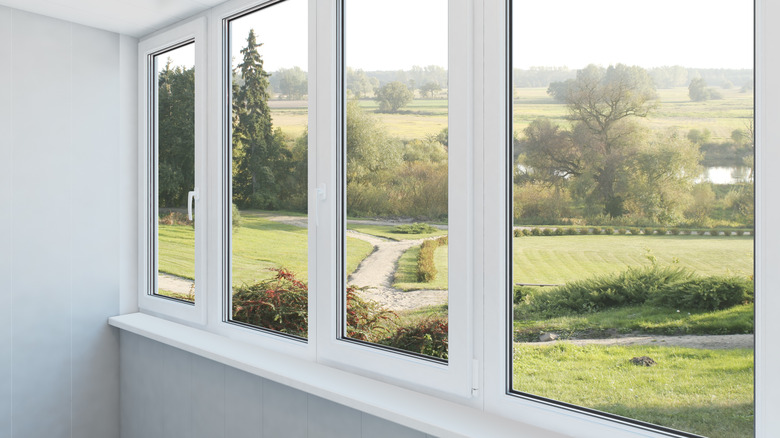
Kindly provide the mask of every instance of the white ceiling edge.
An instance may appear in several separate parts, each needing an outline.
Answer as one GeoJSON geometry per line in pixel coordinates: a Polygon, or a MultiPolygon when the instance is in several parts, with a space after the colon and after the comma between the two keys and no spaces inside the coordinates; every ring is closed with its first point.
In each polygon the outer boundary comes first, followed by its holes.
{"type": "Polygon", "coordinates": [[[225,1],[226,0],[0,0],[0,5],[96,28],[131,36],[138,38],[199,13],[225,1]]]}

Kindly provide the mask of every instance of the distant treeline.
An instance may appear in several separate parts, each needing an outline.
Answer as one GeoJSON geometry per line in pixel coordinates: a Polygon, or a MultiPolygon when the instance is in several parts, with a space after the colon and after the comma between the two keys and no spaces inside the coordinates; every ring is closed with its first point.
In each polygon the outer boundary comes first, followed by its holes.
{"type": "MultiPolygon", "coordinates": [[[[375,90],[391,82],[402,82],[411,90],[425,90],[426,86],[434,85],[441,89],[447,89],[448,71],[442,66],[429,65],[424,67],[414,66],[408,70],[392,70],[370,71],[348,68],[347,73],[347,88],[352,90],[357,96],[369,96],[375,90]]],[[[716,69],[690,68],[679,66],[663,66],[646,69],[657,88],[687,87],[693,79],[701,78],[711,86],[727,88],[739,88],[744,91],[753,90],[753,69],[716,69]]],[[[565,67],[534,67],[514,70],[514,87],[519,88],[530,88],[547,87],[552,83],[575,78],[578,70],[565,67]]],[[[307,73],[298,67],[271,72],[269,79],[271,92],[292,98],[299,99],[307,93],[307,73]]]]}
{"type": "MultiPolygon", "coordinates": [[[[746,90],[751,90],[753,86],[753,69],[712,69],[690,68],[679,66],[664,66],[646,69],[657,88],[667,88],[688,86],[692,79],[703,78],[708,85],[728,88],[736,87],[746,90]]],[[[519,88],[525,88],[548,87],[551,82],[559,82],[576,78],[577,70],[564,67],[532,67],[528,69],[514,69],[514,87],[519,88]]]]}

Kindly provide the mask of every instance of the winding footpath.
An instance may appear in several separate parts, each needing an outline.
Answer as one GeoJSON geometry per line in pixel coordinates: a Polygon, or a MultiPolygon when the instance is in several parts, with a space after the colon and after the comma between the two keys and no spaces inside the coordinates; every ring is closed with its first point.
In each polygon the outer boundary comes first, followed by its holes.
{"type": "Polygon", "coordinates": [[[447,304],[448,290],[426,290],[402,291],[392,287],[394,277],[398,262],[403,253],[409,249],[422,243],[425,239],[395,241],[349,230],[346,235],[365,241],[374,246],[374,251],[362,261],[355,271],[348,278],[346,284],[357,287],[367,287],[367,289],[360,292],[361,297],[370,299],[390,310],[407,310],[434,305],[447,304]]]}

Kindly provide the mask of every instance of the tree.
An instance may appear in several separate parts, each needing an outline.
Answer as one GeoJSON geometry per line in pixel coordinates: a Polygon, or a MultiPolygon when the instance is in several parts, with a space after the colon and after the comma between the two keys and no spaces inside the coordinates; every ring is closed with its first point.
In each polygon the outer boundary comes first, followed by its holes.
{"type": "Polygon", "coordinates": [[[186,207],[187,193],[194,188],[194,126],[195,96],[194,87],[195,79],[194,68],[187,69],[180,66],[172,67],[170,58],[158,76],[158,177],[159,207],[164,208],[186,207]]]}
{"type": "Polygon", "coordinates": [[[241,207],[268,208],[277,208],[283,184],[281,176],[289,173],[289,161],[291,154],[284,144],[284,139],[280,131],[274,133],[268,102],[269,75],[263,68],[263,60],[258,51],[262,44],[257,42],[254,30],[250,30],[247,40],[247,46],[241,49],[242,61],[238,66],[235,73],[240,75],[244,83],[240,84],[234,79],[233,86],[233,190],[234,202],[241,207]]]}
{"type": "Polygon", "coordinates": [[[362,69],[354,70],[348,67],[347,70],[346,84],[347,90],[351,91],[353,97],[357,99],[361,99],[374,91],[374,85],[362,69]]]}
{"type": "Polygon", "coordinates": [[[702,78],[694,78],[689,85],[689,96],[692,101],[701,101],[722,99],[722,94],[717,90],[707,87],[706,81],[702,78]]]}
{"type": "Polygon", "coordinates": [[[441,90],[441,88],[438,83],[432,82],[427,82],[422,85],[419,89],[423,97],[427,95],[433,99],[434,93],[435,93],[441,90]]]}
{"type": "Polygon", "coordinates": [[[300,67],[296,66],[289,69],[282,68],[273,74],[279,76],[279,91],[289,100],[299,100],[308,94],[308,80],[307,73],[302,71],[300,67]]]}
{"type": "Polygon", "coordinates": [[[379,103],[379,110],[383,112],[396,112],[402,107],[413,101],[413,94],[403,82],[395,81],[387,84],[378,90],[376,94],[376,99],[379,103]]]}
{"type": "Polygon", "coordinates": [[[346,177],[348,184],[376,176],[378,172],[394,168],[401,163],[402,151],[400,143],[391,138],[382,128],[376,119],[361,109],[358,101],[348,101],[347,106],[346,129],[347,162],[346,177]]]}
{"type": "Polygon", "coordinates": [[[655,107],[657,98],[653,81],[643,68],[619,64],[605,68],[590,65],[577,73],[576,79],[551,84],[548,92],[566,104],[572,127],[566,129],[545,119],[534,120],[524,131],[525,136],[518,144],[522,164],[530,169],[523,178],[558,186],[568,185],[573,195],[584,201],[593,214],[603,213],[614,217],[628,213],[645,215],[659,221],[668,221],[680,207],[671,193],[686,187],[697,173],[691,168],[697,164],[698,149],[684,138],[666,136],[661,139],[649,139],[647,130],[637,123],[655,107]]]}

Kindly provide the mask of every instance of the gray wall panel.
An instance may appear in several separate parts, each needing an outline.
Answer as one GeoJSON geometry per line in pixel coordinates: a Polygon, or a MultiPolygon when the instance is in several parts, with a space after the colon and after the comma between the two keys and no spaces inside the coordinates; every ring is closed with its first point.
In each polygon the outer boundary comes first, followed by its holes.
{"type": "Polygon", "coordinates": [[[308,436],[322,438],[361,438],[362,434],[361,427],[363,414],[359,411],[315,396],[310,395],[308,398],[308,436]]]}
{"type": "Polygon", "coordinates": [[[122,331],[120,335],[120,395],[120,425],[122,438],[140,437],[141,427],[143,421],[139,387],[135,379],[141,372],[141,352],[140,347],[142,338],[134,334],[122,331]]]}
{"type": "Polygon", "coordinates": [[[425,438],[426,434],[392,422],[364,413],[362,420],[362,436],[365,438],[395,438],[399,437],[410,438],[425,438]]]}
{"type": "Polygon", "coordinates": [[[262,413],[263,391],[263,379],[248,373],[226,366],[225,373],[225,436],[233,438],[262,438],[262,413]]]}
{"type": "Polygon", "coordinates": [[[191,365],[192,361],[192,355],[179,349],[171,348],[163,348],[162,372],[160,376],[162,381],[163,395],[162,401],[163,421],[163,436],[167,438],[192,438],[192,395],[193,391],[191,365]]]}
{"type": "Polygon", "coordinates": [[[13,369],[14,437],[71,437],[71,323],[72,301],[70,197],[72,193],[71,162],[71,27],[68,23],[18,11],[13,11],[12,61],[13,73],[13,175],[14,185],[12,202],[14,229],[12,238],[13,254],[13,369]]]}
{"type": "Polygon", "coordinates": [[[119,427],[118,366],[118,333],[105,323],[105,316],[117,314],[119,305],[118,277],[119,273],[118,232],[117,220],[107,220],[118,216],[118,170],[119,78],[118,35],[78,25],[72,25],[72,81],[73,99],[71,115],[72,143],[71,159],[74,164],[70,169],[73,186],[71,196],[72,302],[79,305],[72,305],[72,343],[73,387],[80,388],[73,393],[73,436],[86,437],[117,436],[119,427]],[[91,164],[87,172],[80,163],[91,164]]]}
{"type": "Polygon", "coordinates": [[[0,7],[0,388],[0,435],[4,438],[110,438],[119,437],[119,333],[106,325],[107,317],[118,314],[119,292],[119,121],[124,105],[119,99],[119,35],[12,9],[0,7]]]}
{"type": "Polygon", "coordinates": [[[291,438],[306,438],[308,431],[307,393],[268,380],[264,380],[263,391],[263,437],[276,437],[283,436],[291,438]]]}
{"type": "Polygon", "coordinates": [[[226,366],[198,356],[193,356],[192,367],[193,438],[220,438],[226,436],[225,420],[226,416],[225,409],[225,376],[226,366]]]}
{"type": "Polygon", "coordinates": [[[12,292],[11,285],[12,237],[12,213],[10,208],[12,196],[12,161],[13,157],[11,144],[12,86],[11,63],[1,61],[12,58],[12,47],[11,43],[12,31],[11,9],[0,6],[0,205],[4,206],[0,210],[0,411],[0,436],[5,437],[11,436],[12,426],[12,292]]]}
{"type": "Polygon", "coordinates": [[[144,339],[140,344],[137,368],[138,373],[130,378],[137,386],[138,397],[134,400],[142,406],[140,410],[142,423],[139,432],[139,438],[146,437],[150,438],[157,437],[164,437],[163,430],[164,425],[163,421],[165,413],[164,398],[164,387],[165,375],[163,367],[164,351],[168,347],[156,342],[150,342],[144,339]]]}
{"type": "Polygon", "coordinates": [[[423,433],[289,387],[253,375],[133,334],[121,333],[121,438],[169,438],[177,436],[199,438],[337,438],[426,438],[423,433]]]}

